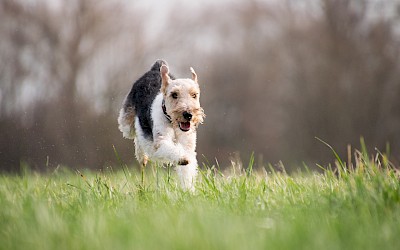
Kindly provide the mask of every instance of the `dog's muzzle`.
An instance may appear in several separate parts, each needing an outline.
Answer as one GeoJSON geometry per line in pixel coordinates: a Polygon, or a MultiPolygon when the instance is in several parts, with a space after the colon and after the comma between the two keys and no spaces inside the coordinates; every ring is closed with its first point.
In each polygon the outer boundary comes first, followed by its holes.
{"type": "Polygon", "coordinates": [[[185,122],[180,122],[179,125],[180,129],[185,132],[189,131],[191,126],[191,123],[190,122],[193,116],[192,115],[192,114],[186,111],[185,110],[182,114],[183,118],[187,121],[185,122]]]}
{"type": "Polygon", "coordinates": [[[183,114],[184,119],[187,119],[185,120],[190,121],[192,118],[192,114],[186,111],[184,111],[183,114]]]}

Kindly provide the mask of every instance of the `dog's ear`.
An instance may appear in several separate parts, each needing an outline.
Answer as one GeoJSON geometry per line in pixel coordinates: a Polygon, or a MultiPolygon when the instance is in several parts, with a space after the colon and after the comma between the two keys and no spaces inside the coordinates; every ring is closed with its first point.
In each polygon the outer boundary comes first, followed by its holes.
{"type": "Polygon", "coordinates": [[[197,75],[193,68],[191,67],[190,66],[190,70],[192,74],[192,80],[197,83],[198,83],[197,76],[197,75]]]}
{"type": "Polygon", "coordinates": [[[168,83],[170,79],[169,75],[169,71],[168,67],[164,64],[163,64],[160,69],[160,73],[162,78],[162,84],[161,89],[162,93],[166,94],[165,93],[166,89],[168,85],[168,83]]]}

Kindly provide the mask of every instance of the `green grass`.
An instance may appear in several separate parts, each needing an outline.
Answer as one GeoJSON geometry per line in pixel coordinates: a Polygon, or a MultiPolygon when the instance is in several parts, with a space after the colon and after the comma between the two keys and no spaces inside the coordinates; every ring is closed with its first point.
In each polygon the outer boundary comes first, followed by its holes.
{"type": "Polygon", "coordinates": [[[0,175],[0,249],[400,249],[400,185],[398,173],[382,154],[372,159],[364,152],[357,152],[354,166],[339,160],[335,172],[328,167],[321,173],[305,171],[289,175],[281,172],[256,172],[249,167],[245,170],[237,169],[224,174],[213,168],[204,167],[199,178],[195,193],[188,193],[177,188],[174,174],[169,175],[166,169],[151,167],[147,169],[145,185],[141,185],[140,174],[132,170],[111,171],[98,173],[76,173],[60,170],[44,175],[27,172],[19,176],[0,175]]]}

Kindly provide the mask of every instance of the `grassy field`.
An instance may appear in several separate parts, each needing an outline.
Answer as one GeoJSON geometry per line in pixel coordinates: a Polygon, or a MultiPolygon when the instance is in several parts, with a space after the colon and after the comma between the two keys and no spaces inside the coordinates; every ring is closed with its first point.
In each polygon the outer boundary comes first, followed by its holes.
{"type": "Polygon", "coordinates": [[[174,173],[162,168],[149,167],[146,174],[145,185],[141,185],[140,173],[128,169],[95,173],[83,173],[60,170],[44,175],[27,172],[19,176],[0,175],[0,249],[383,249],[400,249],[400,188],[399,175],[383,154],[371,159],[366,153],[358,152],[353,167],[338,159],[336,171],[326,169],[318,173],[305,171],[289,175],[282,172],[269,171],[253,172],[251,167],[232,170],[223,174],[209,166],[204,166],[198,181],[196,193],[188,193],[177,188],[174,173]]]}

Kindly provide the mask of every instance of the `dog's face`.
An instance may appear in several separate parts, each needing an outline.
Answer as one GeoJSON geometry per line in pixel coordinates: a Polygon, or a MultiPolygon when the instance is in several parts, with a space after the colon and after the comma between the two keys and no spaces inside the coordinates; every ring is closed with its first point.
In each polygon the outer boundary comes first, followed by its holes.
{"type": "Polygon", "coordinates": [[[178,128],[182,131],[186,132],[194,129],[203,122],[204,116],[204,112],[200,105],[199,99],[200,97],[200,90],[195,71],[191,67],[192,79],[179,79],[171,80],[168,74],[169,70],[166,65],[162,65],[160,69],[160,73],[162,77],[162,84],[161,91],[164,95],[165,105],[167,112],[171,117],[172,123],[175,128],[178,128]]]}

